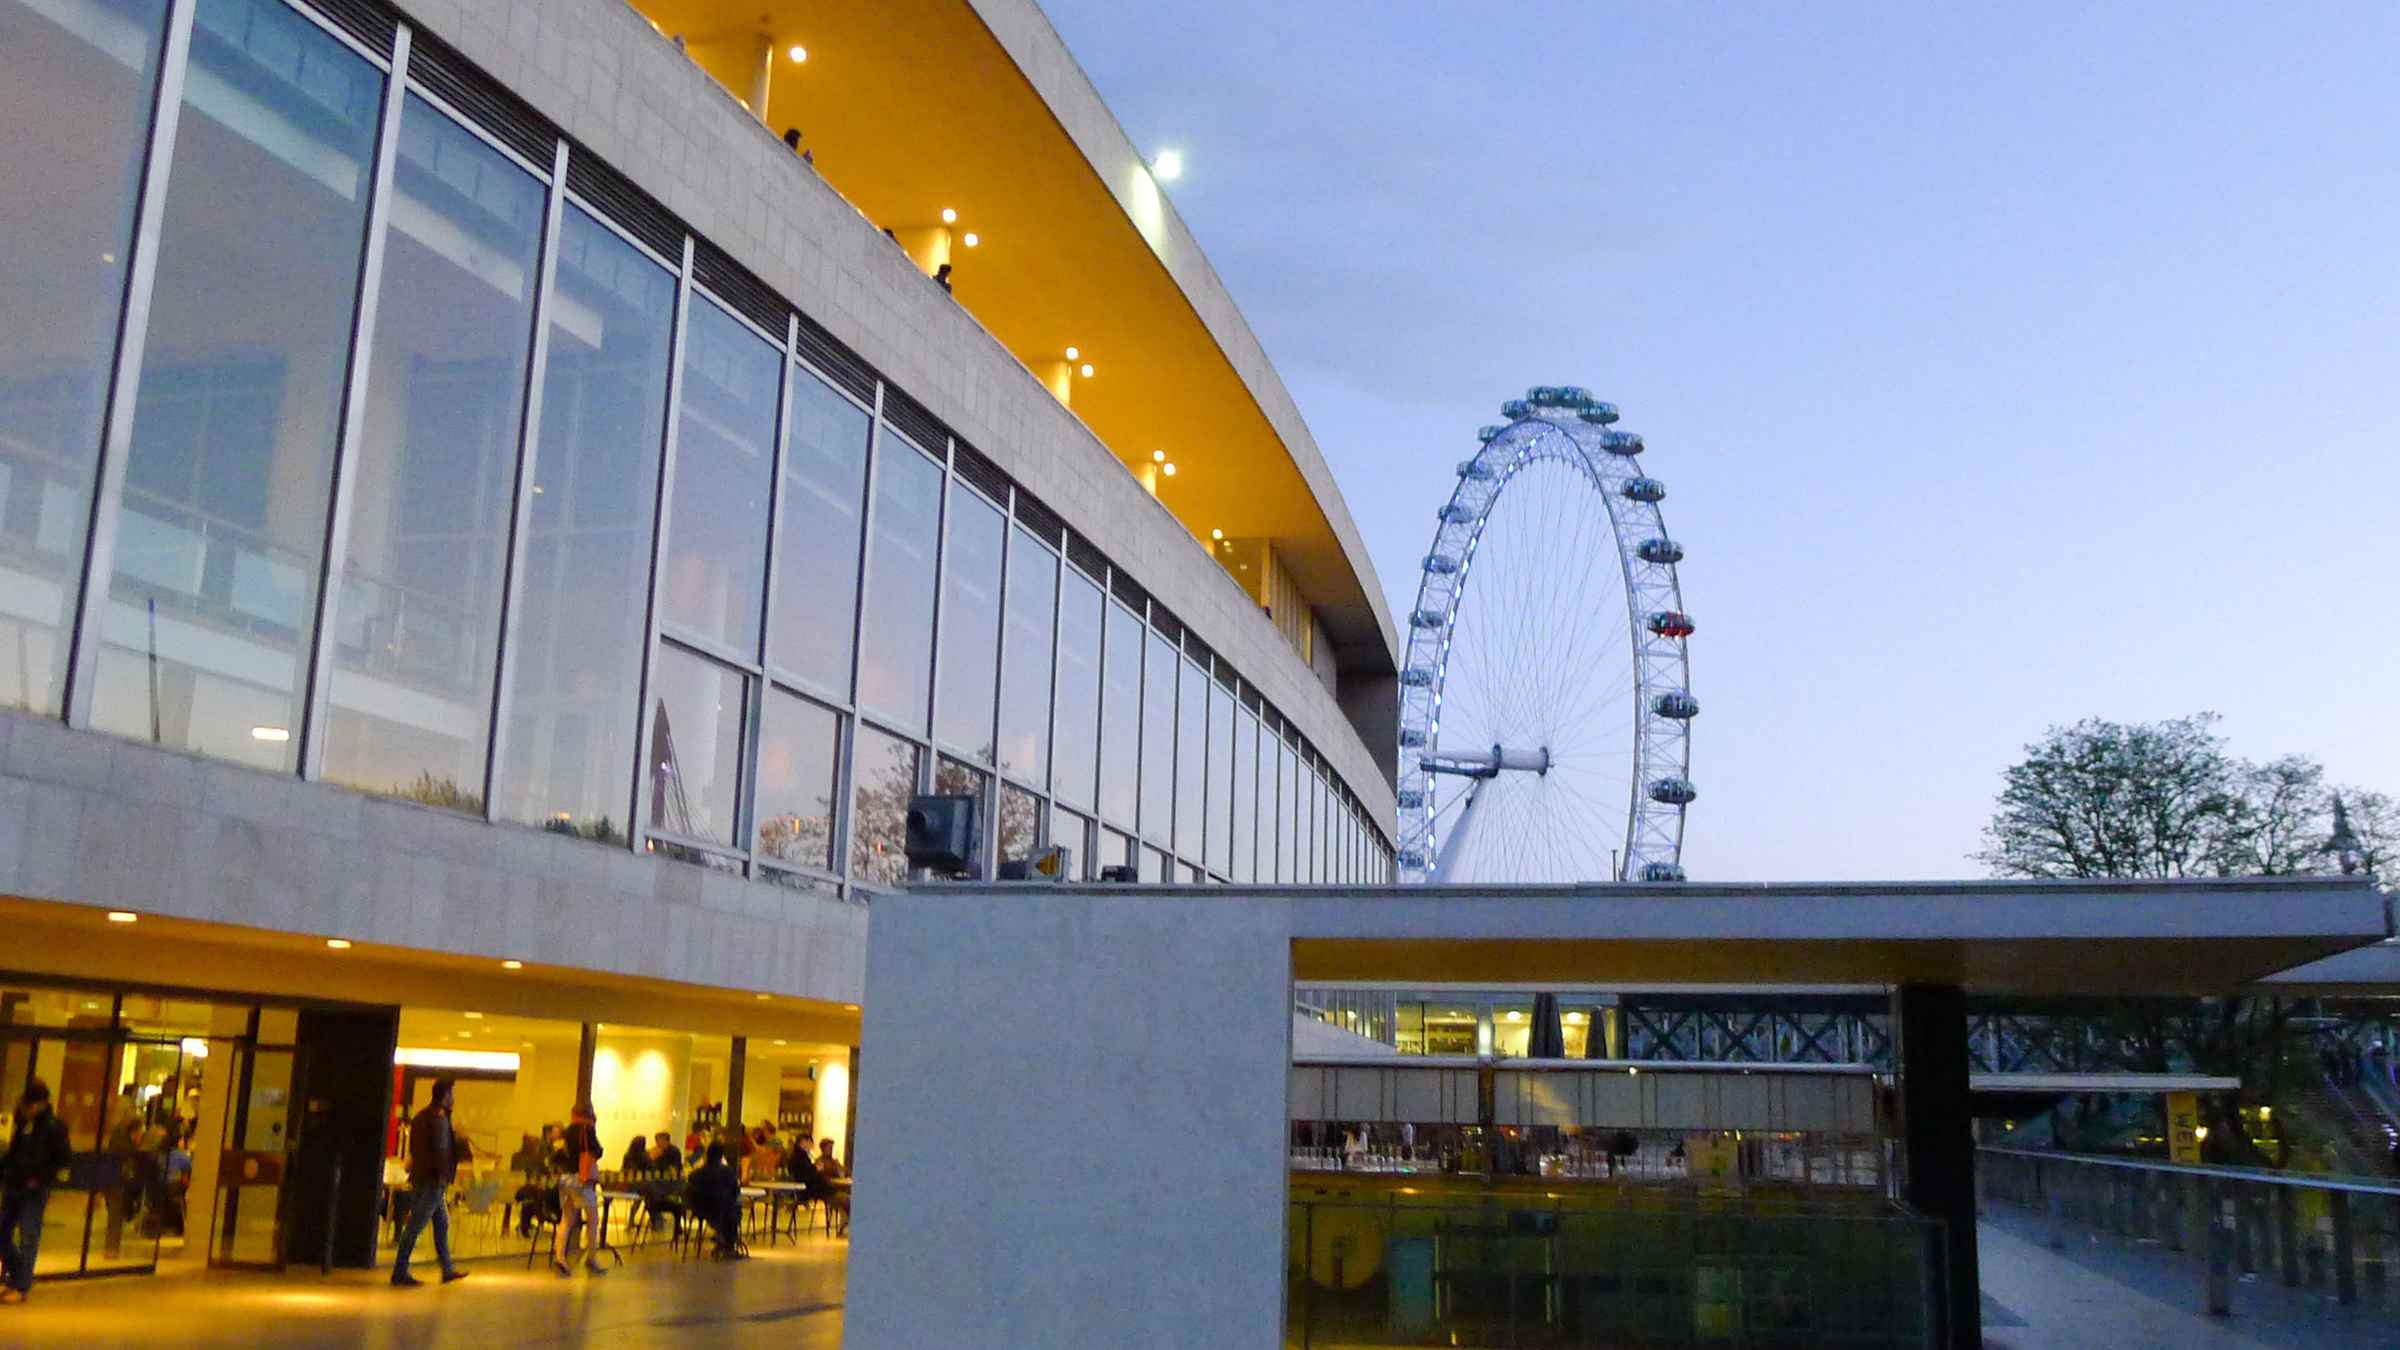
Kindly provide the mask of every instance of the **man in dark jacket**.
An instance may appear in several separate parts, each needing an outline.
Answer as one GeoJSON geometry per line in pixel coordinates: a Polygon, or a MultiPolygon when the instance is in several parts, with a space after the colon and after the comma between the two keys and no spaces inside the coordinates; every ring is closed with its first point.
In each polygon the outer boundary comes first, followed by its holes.
{"type": "Polygon", "coordinates": [[[464,1278],[466,1274],[453,1265],[448,1241],[447,1190],[455,1177],[459,1151],[452,1127],[454,1080],[444,1077],[434,1083],[429,1104],[412,1118],[409,1133],[408,1179],[411,1187],[409,1216],[397,1246],[391,1282],[398,1287],[414,1287],[422,1283],[409,1274],[410,1259],[417,1238],[430,1221],[443,1284],[464,1278]]]}
{"type": "Polygon", "coordinates": [[[72,1160],[72,1149],[65,1126],[51,1109],[48,1085],[37,1076],[29,1084],[14,1113],[13,1128],[7,1152],[0,1160],[0,1302],[23,1303],[30,1290],[49,1192],[72,1160]]]}
{"type": "Polygon", "coordinates": [[[739,1256],[740,1182],[722,1143],[710,1143],[705,1164],[692,1175],[688,1188],[691,1212],[715,1231],[715,1251],[722,1256],[739,1256]]]}

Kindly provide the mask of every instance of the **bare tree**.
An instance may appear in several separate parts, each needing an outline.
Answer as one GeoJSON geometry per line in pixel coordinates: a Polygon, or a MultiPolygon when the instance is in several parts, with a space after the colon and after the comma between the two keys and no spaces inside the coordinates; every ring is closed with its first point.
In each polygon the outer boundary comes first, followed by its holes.
{"type": "Polygon", "coordinates": [[[2266,763],[2238,765],[2234,785],[2234,810],[2220,841],[2220,855],[2212,863],[2224,875],[2293,875],[2325,870],[2325,847],[2330,834],[2330,795],[2325,786],[2322,766],[2304,756],[2287,755],[2266,763]]]}
{"type": "Polygon", "coordinates": [[[2051,731],[2026,749],[2026,759],[2004,771],[2002,792],[1977,859],[2002,875],[2035,878],[2090,877],[2175,877],[2215,873],[2241,809],[2239,768],[2214,732],[2215,714],[2205,713],[2155,724],[2122,724],[2093,718],[2051,731]]]}

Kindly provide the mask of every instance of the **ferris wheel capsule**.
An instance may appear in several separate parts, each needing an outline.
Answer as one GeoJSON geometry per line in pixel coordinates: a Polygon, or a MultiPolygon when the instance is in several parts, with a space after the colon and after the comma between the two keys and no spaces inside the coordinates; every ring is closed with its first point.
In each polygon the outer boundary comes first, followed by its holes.
{"type": "Polygon", "coordinates": [[[1405,686],[1415,688],[1431,687],[1435,681],[1434,672],[1426,667],[1416,666],[1404,670],[1400,676],[1400,683],[1405,686]]]}
{"type": "Polygon", "coordinates": [[[1643,541],[1635,547],[1637,556],[1646,562],[1663,565],[1671,565],[1679,562],[1685,557],[1685,551],[1679,544],[1665,537],[1654,537],[1643,541]]]}
{"type": "Polygon", "coordinates": [[[1439,628],[1447,625],[1448,617],[1447,612],[1437,609],[1425,608],[1414,611],[1409,618],[1412,626],[1418,628],[1439,628]]]}
{"type": "Polygon", "coordinates": [[[1696,799],[1697,794],[1696,787],[1687,779],[1676,775],[1655,780],[1649,785],[1648,792],[1652,800],[1665,804],[1679,806],[1687,805],[1696,799]]]}
{"type": "Polygon", "coordinates": [[[1497,477],[1497,471],[1490,465],[1478,458],[1461,462],[1457,467],[1457,476],[1463,479],[1478,481],[1488,481],[1497,477]]]}
{"type": "Polygon", "coordinates": [[[1480,514],[1477,509],[1464,503],[1453,502],[1445,505],[1438,514],[1440,519],[1447,523],[1462,523],[1474,520],[1480,514]]]}
{"type": "Polygon", "coordinates": [[[1612,403],[1595,399],[1577,413],[1579,418],[1588,423],[1605,426],[1612,424],[1619,420],[1619,409],[1612,403]]]}
{"type": "Polygon", "coordinates": [[[1604,432],[1602,438],[1603,447],[1613,454],[1631,456],[1640,454],[1644,448],[1643,438],[1637,433],[1613,431],[1604,432]]]}
{"type": "Polygon", "coordinates": [[[1664,862],[1651,862],[1643,866],[1638,878],[1645,883],[1679,883],[1687,880],[1685,870],[1676,864],[1664,862]]]}
{"type": "Polygon", "coordinates": [[[1456,573],[1459,569],[1458,560],[1445,555],[1427,555],[1422,569],[1429,574],[1448,575],[1456,573]]]}
{"type": "Polygon", "coordinates": [[[1620,490],[1623,496],[1635,501],[1652,504],[1662,501],[1666,494],[1665,485],[1659,480],[1646,477],[1636,477],[1625,481],[1620,490]]]}
{"type": "Polygon", "coordinates": [[[1506,430],[1506,426],[1501,424],[1481,426],[1476,433],[1479,442],[1487,444],[1506,430]]]}
{"type": "Polygon", "coordinates": [[[1532,406],[1528,400],[1515,399],[1504,402],[1501,407],[1502,415],[1513,422],[1532,415],[1532,406]]]}
{"type": "Polygon", "coordinates": [[[1588,390],[1572,386],[1536,386],[1529,389],[1525,401],[1535,406],[1546,407],[1578,408],[1591,401],[1592,397],[1588,390]]]}
{"type": "Polygon", "coordinates": [[[1678,611],[1658,611],[1648,615],[1647,626],[1651,632],[1660,636],[1680,639],[1690,636],[1695,630],[1694,622],[1689,615],[1678,611]]]}
{"type": "Polygon", "coordinates": [[[1655,696],[1651,702],[1651,710],[1658,716],[1675,720],[1687,721],[1699,715],[1700,705],[1694,697],[1684,691],[1669,691],[1655,696]]]}

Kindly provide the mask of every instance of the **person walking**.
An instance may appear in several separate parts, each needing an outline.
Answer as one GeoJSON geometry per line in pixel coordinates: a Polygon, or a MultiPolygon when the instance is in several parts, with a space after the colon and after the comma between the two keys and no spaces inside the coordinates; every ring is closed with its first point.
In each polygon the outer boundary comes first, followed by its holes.
{"type": "Polygon", "coordinates": [[[0,1303],[22,1303],[29,1296],[43,1227],[44,1211],[52,1188],[73,1159],[67,1129],[51,1108],[49,1087],[36,1076],[29,1083],[14,1112],[13,1127],[7,1151],[0,1159],[0,1271],[0,1303]]]}
{"type": "Polygon", "coordinates": [[[596,1130],[596,1116],[590,1101],[577,1102],[563,1137],[559,1186],[561,1213],[557,1228],[553,1265],[560,1278],[571,1276],[578,1232],[588,1228],[585,1256],[587,1273],[595,1278],[605,1274],[597,1257],[607,1238],[601,1228],[597,1189],[598,1170],[606,1153],[596,1130]]]}
{"type": "Polygon", "coordinates": [[[448,1284],[467,1277],[452,1261],[447,1213],[448,1190],[455,1178],[459,1152],[452,1125],[455,1080],[445,1077],[434,1082],[429,1103],[412,1118],[409,1131],[408,1179],[410,1186],[410,1212],[397,1246],[390,1282],[397,1287],[415,1287],[421,1284],[410,1272],[411,1255],[420,1234],[431,1223],[442,1284],[448,1284]]]}

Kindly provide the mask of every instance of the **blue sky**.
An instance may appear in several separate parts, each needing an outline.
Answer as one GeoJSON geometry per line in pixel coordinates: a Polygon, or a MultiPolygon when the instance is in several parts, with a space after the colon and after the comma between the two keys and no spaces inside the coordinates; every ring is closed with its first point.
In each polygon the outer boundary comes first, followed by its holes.
{"type": "Polygon", "coordinates": [[[2142,720],[2213,708],[2238,753],[2316,755],[2339,780],[2400,792],[2400,79],[2400,6],[2171,4],[2072,6],[1192,3],[1043,0],[1055,24],[1137,144],[1186,154],[1172,197],[1265,343],[1341,481],[1397,613],[1474,428],[1530,383],[1578,382],[1619,403],[1667,484],[1694,637],[1696,804],[1684,859],[1696,879],[1965,877],[2004,765],[2047,726],[2092,715],[2142,720]]]}

